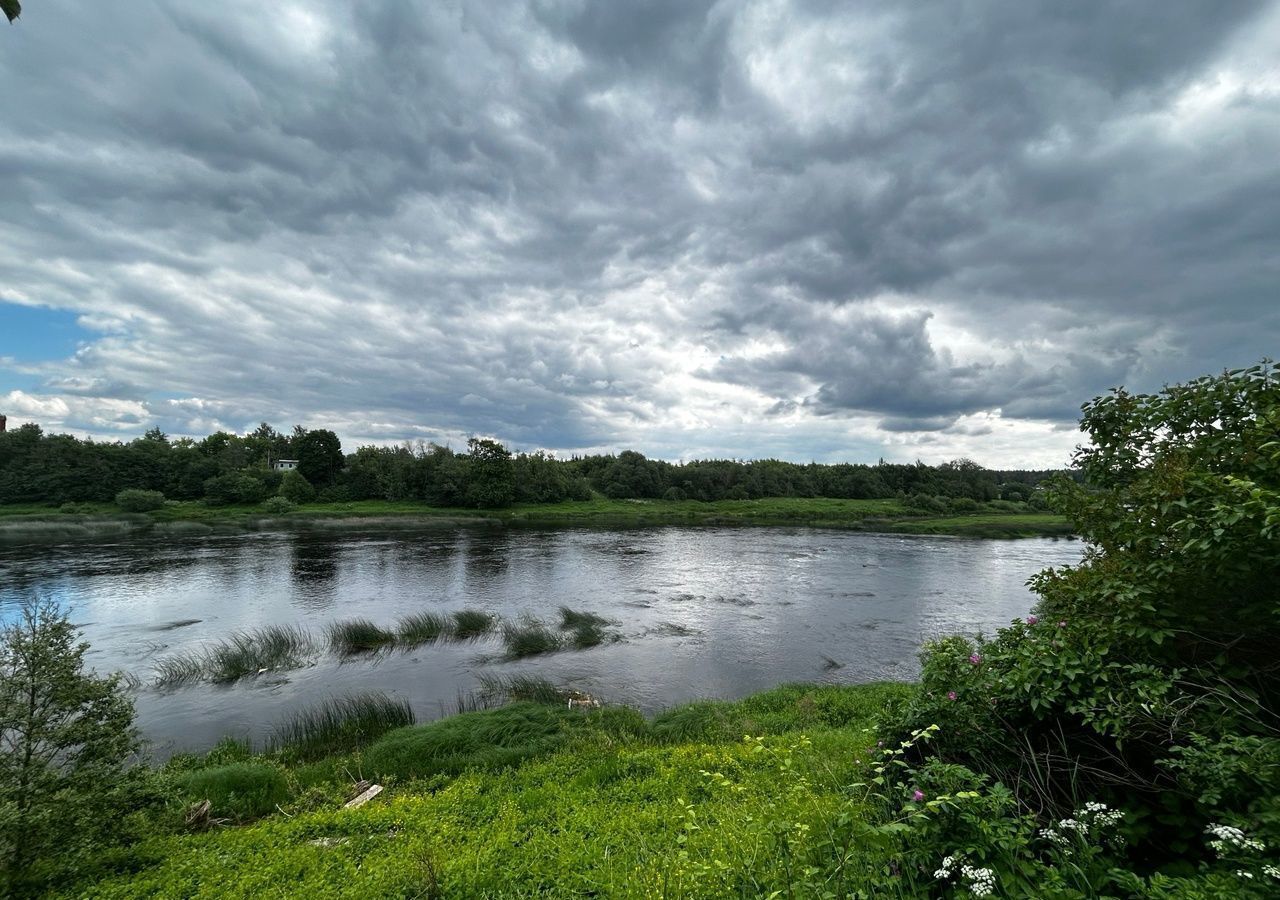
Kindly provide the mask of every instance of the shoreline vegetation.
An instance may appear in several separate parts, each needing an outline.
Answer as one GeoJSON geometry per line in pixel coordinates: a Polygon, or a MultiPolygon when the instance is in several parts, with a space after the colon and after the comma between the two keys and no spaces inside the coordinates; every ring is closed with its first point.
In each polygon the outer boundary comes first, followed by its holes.
{"type": "Polygon", "coordinates": [[[286,511],[273,511],[260,504],[209,506],[199,501],[170,501],[150,512],[127,512],[112,503],[82,503],[60,506],[33,504],[0,504],[0,542],[37,542],[110,538],[151,533],[176,537],[192,535],[262,531],[404,528],[439,526],[638,528],[673,526],[783,526],[833,528],[868,532],[984,538],[1067,537],[1074,533],[1066,517],[1026,508],[1026,504],[998,501],[961,514],[938,515],[920,511],[894,499],[860,500],[808,498],[774,498],[755,500],[700,501],[601,499],[541,504],[520,504],[498,509],[434,507],[421,502],[371,500],[302,504],[286,511]]]}

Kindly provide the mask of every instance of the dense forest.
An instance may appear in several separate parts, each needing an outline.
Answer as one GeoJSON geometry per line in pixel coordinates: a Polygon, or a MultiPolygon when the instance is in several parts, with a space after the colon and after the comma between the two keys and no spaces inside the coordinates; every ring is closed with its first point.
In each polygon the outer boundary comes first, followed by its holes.
{"type": "Polygon", "coordinates": [[[544,503],[589,499],[599,493],[611,499],[721,500],[784,497],[863,499],[900,498],[927,511],[960,511],[974,504],[996,500],[1038,502],[1036,487],[1051,471],[992,471],[965,459],[942,464],[803,464],[774,460],[702,460],[678,463],[649,459],[635,451],[559,459],[542,452],[513,453],[496,441],[472,438],[463,453],[437,444],[366,446],[346,455],[333,431],[297,427],[285,434],[265,423],[244,436],[219,432],[198,441],[186,438],[172,440],[156,429],[131,442],[97,442],[63,434],[46,434],[34,423],[0,434],[0,503],[67,503],[112,501],[123,490],[154,491],[171,500],[202,500],[212,505],[258,503],[278,494],[294,501],[416,500],[443,507],[493,508],[518,503],[544,503]],[[296,471],[274,471],[271,462],[282,459],[297,460],[296,471]]]}

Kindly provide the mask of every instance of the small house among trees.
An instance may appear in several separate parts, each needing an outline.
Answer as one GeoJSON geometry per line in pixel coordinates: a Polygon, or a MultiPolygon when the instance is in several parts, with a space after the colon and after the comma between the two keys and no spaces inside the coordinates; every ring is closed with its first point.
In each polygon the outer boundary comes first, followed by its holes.
{"type": "Polygon", "coordinates": [[[276,459],[271,464],[271,468],[276,471],[291,471],[297,469],[298,465],[298,460],[294,459],[276,459]]]}

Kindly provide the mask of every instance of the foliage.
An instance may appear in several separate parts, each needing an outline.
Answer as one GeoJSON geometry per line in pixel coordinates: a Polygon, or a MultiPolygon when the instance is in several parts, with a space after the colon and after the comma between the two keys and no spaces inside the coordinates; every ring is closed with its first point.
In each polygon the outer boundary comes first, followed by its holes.
{"type": "Polygon", "coordinates": [[[244,822],[270,814],[289,798],[288,780],[283,770],[278,766],[260,761],[230,763],[226,765],[199,769],[176,778],[176,786],[181,796],[192,802],[209,800],[211,804],[210,816],[244,822]]]}
{"type": "Polygon", "coordinates": [[[342,654],[349,654],[372,651],[388,647],[396,642],[396,634],[381,627],[367,619],[359,618],[350,620],[335,622],[327,626],[328,641],[331,649],[342,654]]]}
{"type": "Polygon", "coordinates": [[[116,504],[126,512],[149,512],[163,507],[165,502],[165,495],[158,491],[134,489],[126,489],[117,493],[114,499],[116,504]]]}
{"type": "Polygon", "coordinates": [[[466,496],[469,505],[484,508],[499,508],[509,506],[516,497],[515,474],[510,452],[500,444],[492,440],[472,438],[468,440],[469,469],[466,496]]]}
{"type": "Polygon", "coordinates": [[[21,5],[19,0],[0,0],[0,9],[11,23],[15,21],[21,14],[21,5]]]}
{"type": "Polygon", "coordinates": [[[31,602],[22,607],[20,620],[5,627],[0,637],[0,888],[0,892],[23,893],[77,865],[102,846],[125,835],[116,820],[138,800],[139,783],[126,767],[140,746],[133,725],[133,706],[116,676],[103,678],[84,671],[84,657],[89,645],[76,642],[77,632],[64,613],[51,603],[31,602]]]}
{"type": "Polygon", "coordinates": [[[315,488],[299,470],[288,470],[283,475],[277,495],[296,504],[305,504],[313,501],[316,496],[315,488]]]}
{"type": "Polygon", "coordinates": [[[296,510],[298,505],[294,502],[282,496],[275,496],[267,499],[262,505],[263,509],[274,514],[285,514],[296,510]]]}
{"type": "Polygon", "coordinates": [[[297,473],[310,485],[321,487],[332,484],[344,467],[345,461],[338,436],[330,430],[317,429],[303,432],[294,440],[294,451],[297,455],[298,463],[297,473]]]}
{"type": "MultiPolygon", "coordinates": [[[[1214,822],[1242,828],[1270,847],[1280,840],[1280,718],[1280,664],[1275,653],[1280,626],[1280,369],[1265,363],[1139,396],[1120,390],[1085,405],[1081,424],[1091,440],[1075,457],[1085,483],[1058,480],[1048,492],[1052,502],[1067,513],[1089,546],[1082,564],[1042,572],[1030,582],[1041,598],[1033,614],[988,638],[948,638],[926,646],[920,692],[906,721],[907,728],[941,727],[931,753],[941,760],[966,766],[1008,795],[1014,819],[1060,820],[1080,808],[1082,800],[1123,803],[1132,823],[1132,858],[1156,865],[1199,860],[1206,868],[1188,890],[1223,876],[1245,891],[1226,862],[1208,859],[1202,834],[1214,822]]],[[[1171,870],[1150,881],[1134,876],[1144,891],[1177,876],[1171,870]]]]}
{"type": "Polygon", "coordinates": [[[508,658],[520,658],[558,651],[563,647],[561,638],[544,624],[533,620],[523,620],[519,622],[508,622],[503,625],[502,634],[508,658]]]}

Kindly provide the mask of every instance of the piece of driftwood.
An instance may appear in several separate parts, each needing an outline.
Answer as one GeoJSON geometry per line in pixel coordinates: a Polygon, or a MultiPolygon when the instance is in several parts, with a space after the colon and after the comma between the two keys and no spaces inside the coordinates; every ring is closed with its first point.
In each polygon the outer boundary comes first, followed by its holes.
{"type": "Polygon", "coordinates": [[[198,828],[207,827],[210,819],[211,801],[206,799],[193,804],[186,810],[185,817],[185,823],[188,828],[198,828]]]}
{"type": "Polygon", "coordinates": [[[346,809],[357,808],[367,803],[383,791],[383,786],[377,784],[373,784],[355,798],[347,802],[343,808],[346,809]]]}

